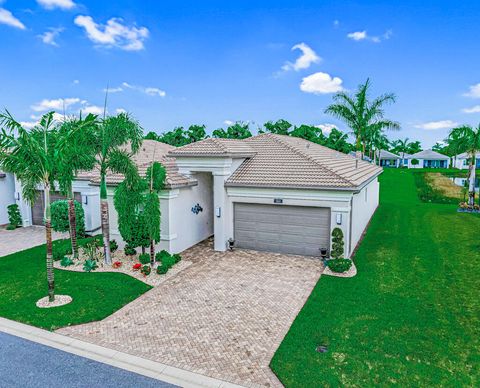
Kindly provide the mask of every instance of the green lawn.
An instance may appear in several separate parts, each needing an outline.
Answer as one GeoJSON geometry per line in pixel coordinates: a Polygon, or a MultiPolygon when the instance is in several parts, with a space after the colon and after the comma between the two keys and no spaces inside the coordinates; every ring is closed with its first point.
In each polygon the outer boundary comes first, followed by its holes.
{"type": "Polygon", "coordinates": [[[365,386],[398,384],[402,386],[480,386],[480,219],[479,215],[456,213],[456,205],[431,204],[418,201],[412,171],[390,169],[381,176],[381,203],[355,259],[359,274],[350,280],[323,276],[320,280],[277,351],[271,363],[272,368],[286,387],[325,386],[365,386]],[[328,344],[328,352],[323,354],[314,352],[317,344],[328,344]]]}
{"type": "Polygon", "coordinates": [[[6,318],[47,329],[52,330],[65,326],[89,322],[103,319],[151,288],[151,287],[125,274],[113,273],[84,273],[55,270],[56,293],[71,295],[74,302],[64,306],[48,309],[38,309],[35,304],[38,299],[47,295],[46,269],[45,258],[45,246],[43,245],[0,258],[0,316],[6,318]]]}

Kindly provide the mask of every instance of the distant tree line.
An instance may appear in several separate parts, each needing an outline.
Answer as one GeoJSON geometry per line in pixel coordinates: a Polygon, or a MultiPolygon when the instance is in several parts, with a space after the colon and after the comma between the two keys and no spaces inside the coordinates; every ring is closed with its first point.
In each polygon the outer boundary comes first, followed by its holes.
{"type": "MultiPolygon", "coordinates": [[[[342,152],[347,153],[353,150],[354,146],[348,142],[348,134],[334,128],[325,136],[321,128],[315,126],[303,124],[299,126],[295,126],[286,120],[281,119],[274,122],[270,121],[266,122],[263,127],[258,129],[258,134],[270,133],[297,137],[305,139],[313,142],[342,152]]],[[[154,132],[149,132],[145,137],[145,139],[155,140],[178,147],[208,138],[205,125],[191,125],[187,130],[182,127],[178,127],[172,130],[158,134],[154,132]]],[[[225,128],[220,128],[213,131],[211,137],[215,138],[242,139],[248,138],[253,136],[249,122],[237,122],[225,128]]]]}

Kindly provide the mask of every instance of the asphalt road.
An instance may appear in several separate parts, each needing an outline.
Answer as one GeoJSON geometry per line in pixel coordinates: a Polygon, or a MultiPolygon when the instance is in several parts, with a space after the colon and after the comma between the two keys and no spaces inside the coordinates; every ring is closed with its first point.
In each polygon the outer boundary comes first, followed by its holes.
{"type": "Polygon", "coordinates": [[[104,388],[143,388],[174,387],[173,385],[88,359],[0,332],[0,388],[18,387],[41,388],[45,387],[52,388],[65,388],[76,387],[95,388],[99,387],[104,388]]]}

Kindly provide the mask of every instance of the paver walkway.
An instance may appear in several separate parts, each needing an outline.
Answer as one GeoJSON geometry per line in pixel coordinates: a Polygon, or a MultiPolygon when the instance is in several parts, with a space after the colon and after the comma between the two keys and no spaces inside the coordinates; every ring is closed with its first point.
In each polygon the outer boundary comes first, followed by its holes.
{"type": "MultiPolygon", "coordinates": [[[[0,257],[7,255],[43,244],[45,244],[45,229],[41,226],[32,226],[24,228],[19,228],[9,231],[0,227],[0,257]]],[[[68,238],[68,233],[61,233],[53,232],[52,237],[54,240],[62,238],[68,238]]]]}
{"type": "Polygon", "coordinates": [[[239,250],[223,253],[213,251],[210,243],[202,243],[184,252],[183,257],[195,263],[173,278],[143,295],[136,300],[102,321],[60,329],[59,333],[173,366],[243,385],[254,386],[277,386],[281,385],[269,368],[270,360],[317,281],[321,273],[322,265],[320,261],[312,258],[239,250]]]}

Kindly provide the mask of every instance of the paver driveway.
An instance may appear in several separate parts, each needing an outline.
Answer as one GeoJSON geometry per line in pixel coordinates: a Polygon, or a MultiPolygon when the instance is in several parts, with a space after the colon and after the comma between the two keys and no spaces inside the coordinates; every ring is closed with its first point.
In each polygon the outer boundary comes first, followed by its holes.
{"type": "Polygon", "coordinates": [[[320,261],[312,258],[240,250],[224,253],[214,252],[209,241],[185,251],[182,257],[195,263],[158,287],[148,292],[103,321],[60,329],[60,333],[174,366],[235,383],[252,386],[258,385],[271,386],[281,385],[268,366],[273,355],[321,274],[322,266],[320,261]]]}
{"type": "MultiPolygon", "coordinates": [[[[0,229],[0,257],[7,255],[43,244],[45,244],[45,231],[44,227],[38,226],[32,226],[30,227],[20,228],[10,231],[4,229],[0,229]]],[[[63,233],[52,232],[52,239],[67,238],[69,234],[63,233]]]]}

